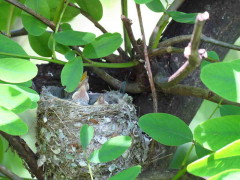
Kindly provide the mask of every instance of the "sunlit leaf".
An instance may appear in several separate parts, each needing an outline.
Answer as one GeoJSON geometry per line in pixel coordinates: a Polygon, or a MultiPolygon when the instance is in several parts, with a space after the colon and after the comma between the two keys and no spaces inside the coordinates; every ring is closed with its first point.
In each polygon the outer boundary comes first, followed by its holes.
{"type": "Polygon", "coordinates": [[[208,155],[194,162],[187,166],[187,170],[188,172],[197,176],[206,177],[215,175],[222,172],[226,170],[235,169],[240,169],[240,162],[239,164],[240,158],[240,140],[237,140],[226,146],[214,153],[210,155],[208,155]]]}
{"type": "Polygon", "coordinates": [[[68,92],[70,92],[74,91],[77,87],[79,83],[83,73],[83,65],[82,58],[79,56],[70,61],[65,64],[63,70],[62,68],[61,77],[61,82],[63,86],[66,86],[65,90],[68,92]]]}
{"type": "Polygon", "coordinates": [[[11,135],[23,135],[27,133],[28,132],[28,128],[27,126],[16,114],[9,110],[5,108],[0,106],[0,130],[5,132],[11,135]]]}
{"type": "Polygon", "coordinates": [[[160,0],[153,0],[148,3],[146,3],[146,6],[151,10],[155,12],[164,12],[165,10],[164,6],[163,5],[160,0]]]}
{"type": "Polygon", "coordinates": [[[190,142],[193,140],[193,136],[191,131],[189,128],[182,120],[175,116],[169,114],[161,113],[149,113],[151,114],[146,114],[140,117],[139,121],[139,125],[142,130],[154,139],[159,142],[166,145],[173,146],[177,146],[185,143],[190,142]]]}
{"type": "Polygon", "coordinates": [[[94,135],[94,128],[91,126],[87,126],[89,125],[85,124],[81,127],[80,134],[80,141],[83,148],[85,151],[87,148],[87,147],[91,141],[94,135]]]}
{"type": "Polygon", "coordinates": [[[34,64],[29,61],[21,59],[13,58],[3,58],[1,59],[0,60],[0,80],[12,83],[19,83],[31,80],[33,78],[37,75],[37,72],[38,70],[35,64],[34,64]]]}
{"type": "Polygon", "coordinates": [[[220,173],[216,175],[209,178],[207,179],[210,180],[235,180],[240,179],[240,169],[233,169],[231,170],[227,170],[220,173]]]}
{"type": "Polygon", "coordinates": [[[176,11],[171,11],[166,13],[170,16],[171,16],[174,21],[181,23],[185,23],[194,24],[195,22],[195,18],[196,20],[197,13],[187,13],[176,11]]]}
{"type": "Polygon", "coordinates": [[[134,3],[141,4],[145,4],[151,2],[153,0],[133,0],[136,2],[134,3]]]}
{"type": "Polygon", "coordinates": [[[108,179],[109,180],[125,180],[123,179],[128,180],[135,180],[140,173],[141,171],[141,166],[139,165],[135,166],[134,166],[122,171],[123,172],[120,172],[113,176],[108,179]]]}
{"type": "Polygon", "coordinates": [[[102,145],[102,146],[99,150],[95,150],[91,155],[89,158],[89,161],[95,163],[102,163],[111,161],[116,159],[122,155],[131,145],[132,141],[131,137],[127,136],[119,136],[112,138],[102,145]]]}
{"type": "Polygon", "coordinates": [[[91,43],[86,45],[83,51],[83,55],[87,58],[99,58],[104,57],[112,53],[119,48],[122,43],[123,40],[120,34],[118,33],[105,33],[97,38],[91,43]]]}

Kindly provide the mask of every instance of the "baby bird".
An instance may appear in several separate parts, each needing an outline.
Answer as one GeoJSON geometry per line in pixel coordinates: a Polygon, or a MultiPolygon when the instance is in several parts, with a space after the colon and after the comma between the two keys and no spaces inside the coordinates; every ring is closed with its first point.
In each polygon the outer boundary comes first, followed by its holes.
{"type": "Polygon", "coordinates": [[[108,104],[107,100],[106,102],[104,96],[103,94],[99,96],[97,100],[94,104],[95,105],[99,105],[102,104],[100,105],[104,104],[108,104]]]}
{"type": "Polygon", "coordinates": [[[80,104],[81,105],[88,105],[89,101],[89,96],[87,92],[89,89],[88,76],[87,76],[85,77],[84,77],[82,81],[79,83],[78,88],[78,89],[72,96],[73,101],[74,101],[80,104]]]}

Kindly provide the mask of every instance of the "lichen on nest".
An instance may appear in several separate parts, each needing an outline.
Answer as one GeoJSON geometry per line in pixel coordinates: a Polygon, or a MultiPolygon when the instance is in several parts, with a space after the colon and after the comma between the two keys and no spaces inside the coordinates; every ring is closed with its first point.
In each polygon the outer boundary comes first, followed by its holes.
{"type": "MultiPolygon", "coordinates": [[[[61,90],[56,87],[48,87],[43,89],[39,103],[38,112],[37,147],[40,157],[38,160],[38,166],[44,166],[45,176],[49,179],[89,179],[87,165],[79,140],[79,131],[83,124],[87,124],[94,127],[94,137],[89,146],[87,153],[89,155],[95,150],[101,147],[101,145],[111,138],[116,136],[123,135],[131,136],[133,140],[132,145],[121,157],[113,161],[107,163],[91,164],[95,179],[106,179],[113,174],[134,165],[141,164],[147,159],[149,140],[139,129],[137,123],[136,109],[132,103],[132,98],[126,94],[122,94],[117,91],[111,91],[104,94],[106,100],[109,99],[110,104],[81,106],[70,99],[63,96],[61,90]]],[[[90,100],[92,98],[90,93],[90,100]]]]}

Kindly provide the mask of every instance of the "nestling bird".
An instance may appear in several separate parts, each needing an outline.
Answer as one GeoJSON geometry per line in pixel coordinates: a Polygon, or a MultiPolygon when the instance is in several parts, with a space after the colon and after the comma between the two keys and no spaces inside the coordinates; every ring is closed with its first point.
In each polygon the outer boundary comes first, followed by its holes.
{"type": "Polygon", "coordinates": [[[96,102],[95,101],[94,105],[99,105],[108,104],[107,100],[106,102],[103,94],[101,94],[98,98],[96,102]]]}
{"type": "Polygon", "coordinates": [[[78,90],[72,95],[73,102],[74,101],[80,104],[81,105],[88,105],[89,101],[89,96],[87,92],[89,89],[88,76],[85,76],[80,82],[78,86],[78,90]]]}

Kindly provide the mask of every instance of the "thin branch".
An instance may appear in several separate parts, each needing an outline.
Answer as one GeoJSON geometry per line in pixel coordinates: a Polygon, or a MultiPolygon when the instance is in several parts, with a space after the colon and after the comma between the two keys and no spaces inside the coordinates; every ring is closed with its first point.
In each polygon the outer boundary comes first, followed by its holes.
{"type": "Polygon", "coordinates": [[[0,135],[2,135],[9,143],[22,159],[25,161],[29,168],[29,170],[32,174],[36,176],[36,178],[40,180],[44,180],[43,173],[44,175],[44,172],[42,168],[37,166],[37,157],[34,153],[29,147],[23,139],[22,139],[18,136],[13,136],[6,133],[2,131],[0,131],[0,135]]]}
{"type": "Polygon", "coordinates": [[[240,104],[235,102],[234,102],[224,99],[221,97],[217,95],[213,92],[206,89],[184,85],[178,84],[180,85],[177,85],[167,89],[161,89],[162,92],[171,94],[175,95],[188,96],[192,96],[197,97],[199,98],[208,100],[213,102],[218,103],[223,99],[222,103],[220,104],[225,104],[229,105],[240,106],[240,104]]]}
{"type": "Polygon", "coordinates": [[[123,22],[125,28],[127,32],[132,45],[134,49],[140,58],[141,56],[142,58],[143,54],[140,49],[139,45],[138,45],[136,40],[135,39],[131,26],[132,24],[131,20],[126,17],[123,15],[122,14],[121,18],[123,22]]]}
{"type": "Polygon", "coordinates": [[[39,20],[50,27],[53,31],[55,31],[55,27],[56,28],[54,23],[46,18],[37,13],[33,10],[27,7],[21,3],[20,3],[15,0],[3,0],[5,1],[11,4],[12,4],[17,7],[30,14],[35,17],[35,18],[39,20]]]}
{"type": "Polygon", "coordinates": [[[160,77],[162,76],[158,73],[155,77],[155,82],[159,87],[164,88],[168,88],[178,84],[181,81],[185,78],[198,67],[201,62],[201,59],[202,53],[205,57],[205,51],[201,50],[198,50],[201,38],[201,34],[205,21],[209,18],[209,14],[207,12],[203,13],[199,13],[197,16],[192,36],[191,41],[187,47],[185,48],[184,53],[185,56],[188,60],[172,75],[168,78],[160,77]]]}
{"type": "Polygon", "coordinates": [[[144,30],[142,18],[140,6],[139,4],[136,4],[137,12],[140,26],[142,37],[144,49],[145,65],[145,69],[146,69],[149,80],[150,85],[152,93],[153,103],[153,108],[154,112],[158,112],[158,103],[157,94],[155,86],[151,69],[150,61],[149,59],[148,52],[147,48],[145,35],[144,30]]]}
{"type": "MultiPolygon", "coordinates": [[[[240,51],[240,46],[235,45],[228,43],[217,40],[206,36],[202,34],[201,36],[201,40],[204,42],[209,43],[222,47],[226,48],[240,51]]],[[[191,39],[191,35],[181,35],[179,36],[178,36],[171,38],[168,39],[159,43],[158,47],[164,47],[173,45],[179,43],[183,42],[188,41],[191,39]]]]}
{"type": "Polygon", "coordinates": [[[149,52],[149,56],[152,57],[159,55],[162,55],[168,53],[183,53],[184,51],[184,49],[182,48],[178,48],[170,46],[166,47],[162,47],[154,49],[149,52]]]}
{"type": "Polygon", "coordinates": [[[9,178],[13,180],[24,180],[21,178],[11,171],[4,166],[2,165],[0,165],[0,172],[9,178]]]}
{"type": "Polygon", "coordinates": [[[16,37],[24,35],[27,35],[28,33],[25,28],[20,28],[22,29],[19,29],[11,31],[10,35],[11,33],[11,37],[16,37]]]}
{"type": "MultiPolygon", "coordinates": [[[[163,31],[167,25],[169,21],[170,16],[166,13],[164,13],[159,20],[154,29],[150,37],[149,42],[149,47],[152,48],[156,48],[158,43],[159,43],[160,38],[163,31]]],[[[176,11],[185,0],[175,0],[169,7],[167,10],[168,11],[176,11]]]]}

